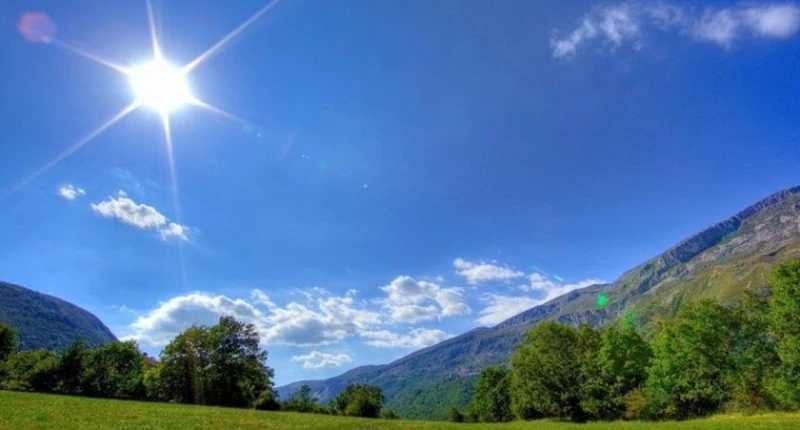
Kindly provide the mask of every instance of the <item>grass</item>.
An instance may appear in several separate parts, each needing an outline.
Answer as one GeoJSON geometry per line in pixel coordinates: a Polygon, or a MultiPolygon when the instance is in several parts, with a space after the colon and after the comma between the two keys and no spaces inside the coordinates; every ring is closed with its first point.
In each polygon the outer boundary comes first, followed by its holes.
{"type": "Polygon", "coordinates": [[[800,429],[800,413],[772,413],[748,416],[738,415],[723,415],[701,420],[655,423],[627,422],[575,424],[546,421],[517,422],[502,424],[457,424],[444,422],[364,419],[281,412],[266,412],[250,410],[99,399],[42,394],[0,391],[0,429],[198,429],[202,428],[219,429],[403,429],[474,429],[490,427],[505,430],[600,430],[623,429],[641,430],[660,429],[800,429]]]}

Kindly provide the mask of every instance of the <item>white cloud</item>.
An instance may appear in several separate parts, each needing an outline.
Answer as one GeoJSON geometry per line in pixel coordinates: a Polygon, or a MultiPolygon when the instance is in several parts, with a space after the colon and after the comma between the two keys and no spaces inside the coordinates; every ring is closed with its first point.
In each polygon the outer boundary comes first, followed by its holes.
{"type": "Polygon", "coordinates": [[[415,279],[409,276],[399,276],[386,286],[381,287],[381,290],[387,293],[387,297],[382,300],[383,307],[389,312],[393,321],[415,323],[450,316],[468,314],[470,310],[463,296],[463,289],[455,287],[445,287],[433,282],[415,279]]]}
{"type": "Polygon", "coordinates": [[[291,360],[294,362],[301,362],[304,368],[313,369],[317,369],[327,367],[339,367],[344,364],[352,362],[352,358],[345,353],[334,354],[317,351],[313,351],[310,353],[305,355],[293,356],[291,360]]]}
{"type": "Polygon", "coordinates": [[[353,296],[342,297],[330,295],[315,298],[315,303],[308,305],[291,302],[284,307],[278,307],[263,291],[255,290],[251,293],[253,302],[242,299],[234,299],[221,295],[195,293],[174,297],[137,319],[131,326],[133,334],[129,337],[154,346],[164,346],[176,335],[193,324],[209,325],[216,323],[219,317],[229,315],[241,321],[254,324],[264,342],[297,345],[318,345],[332,343],[374,328],[382,323],[380,316],[377,312],[357,307],[353,296]]]}
{"type": "Polygon", "coordinates": [[[524,311],[541,304],[541,300],[522,296],[516,297],[497,294],[486,294],[481,298],[488,305],[480,311],[480,317],[476,320],[479,324],[491,326],[495,325],[524,311]]]}
{"type": "Polygon", "coordinates": [[[58,190],[58,194],[62,197],[68,200],[73,200],[80,196],[84,196],[86,194],[85,190],[75,185],[71,184],[66,184],[61,186],[60,186],[58,190]]]}
{"type": "Polygon", "coordinates": [[[389,330],[371,331],[364,332],[360,335],[369,340],[364,343],[381,348],[421,348],[435,344],[454,336],[438,329],[433,329],[417,328],[404,335],[388,331],[389,330]]]}
{"type": "Polygon", "coordinates": [[[188,240],[187,232],[189,227],[171,221],[154,207],[144,204],[137,203],[128,197],[124,191],[119,191],[117,197],[109,196],[107,200],[91,204],[91,208],[96,212],[101,215],[108,218],[114,218],[126,224],[134,226],[140,229],[151,230],[157,231],[163,239],[176,238],[183,240],[188,240]]]}
{"type": "Polygon", "coordinates": [[[477,284],[482,282],[498,280],[506,280],[524,276],[523,272],[513,270],[506,266],[497,265],[496,262],[471,262],[457,257],[453,262],[455,268],[458,275],[465,278],[471,284],[477,284]]]}
{"type": "Polygon", "coordinates": [[[566,293],[592,285],[605,283],[597,279],[589,279],[573,283],[564,283],[553,281],[538,273],[528,275],[528,284],[519,287],[528,294],[524,296],[513,296],[489,293],[483,295],[481,300],[487,304],[480,312],[477,322],[483,325],[495,325],[507,319],[524,311],[547,302],[566,293]]]}
{"type": "Polygon", "coordinates": [[[731,46],[735,40],[746,36],[782,39],[794,36],[800,29],[800,6],[793,3],[758,5],[745,4],[727,8],[707,8],[703,10],[673,5],[663,2],[624,2],[616,5],[600,7],[595,9],[584,17],[579,27],[563,38],[554,37],[550,40],[554,57],[564,57],[574,55],[584,45],[595,39],[605,45],[612,51],[624,44],[630,44],[636,49],[641,48],[647,35],[653,31],[674,31],[698,41],[705,41],[715,43],[727,48],[731,46]]]}

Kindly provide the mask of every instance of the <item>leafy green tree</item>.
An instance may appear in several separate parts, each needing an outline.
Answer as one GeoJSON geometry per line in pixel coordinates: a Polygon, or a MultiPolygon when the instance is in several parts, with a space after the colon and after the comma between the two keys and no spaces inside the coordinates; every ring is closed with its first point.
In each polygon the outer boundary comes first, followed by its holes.
{"type": "Polygon", "coordinates": [[[195,326],[189,328],[180,334],[162,350],[160,376],[162,389],[165,397],[170,400],[185,403],[204,404],[235,407],[250,407],[266,392],[273,390],[273,370],[266,365],[267,352],[260,349],[259,344],[260,339],[253,325],[241,323],[230,317],[222,317],[217,324],[211,327],[195,326]]]}
{"type": "Polygon", "coordinates": [[[12,353],[16,351],[18,344],[16,330],[11,327],[0,322],[0,363],[3,363],[12,353]]]}
{"type": "Polygon", "coordinates": [[[81,394],[84,390],[84,384],[83,375],[87,350],[82,340],[78,339],[67,347],[60,358],[56,372],[60,387],[59,391],[68,394],[81,394]]]}
{"type": "Polygon", "coordinates": [[[800,407],[800,259],[795,259],[779,265],[774,269],[771,280],[773,294],[770,315],[770,323],[771,329],[777,340],[777,353],[780,359],[779,377],[771,388],[783,408],[795,408],[800,407]]]}
{"type": "Polygon", "coordinates": [[[730,399],[731,391],[727,382],[730,372],[736,371],[732,355],[736,341],[735,334],[737,328],[732,320],[730,311],[711,301],[703,301],[683,308],[675,319],[662,324],[659,332],[653,342],[653,357],[647,381],[649,403],[654,408],[653,413],[658,417],[679,419],[707,415],[717,411],[730,399]]]}
{"type": "Polygon", "coordinates": [[[331,406],[338,414],[350,416],[376,418],[380,416],[381,409],[385,400],[381,388],[372,385],[356,383],[349,385],[336,396],[331,402],[331,406]]]}
{"type": "Polygon", "coordinates": [[[205,369],[209,368],[210,360],[209,356],[210,348],[208,340],[208,327],[192,326],[176,336],[164,349],[160,356],[161,365],[160,378],[161,389],[166,400],[182,403],[199,404],[205,404],[204,392],[203,387],[207,385],[206,381],[205,369]]]}
{"type": "Polygon", "coordinates": [[[89,350],[85,358],[85,365],[82,377],[84,382],[85,393],[91,396],[111,398],[143,398],[145,394],[145,389],[143,381],[144,366],[141,352],[134,341],[127,342],[113,342],[101,347],[89,350]]]}
{"type": "Polygon", "coordinates": [[[46,392],[54,391],[57,385],[56,370],[58,362],[58,358],[54,352],[43,349],[38,350],[19,352],[12,355],[3,365],[7,377],[3,383],[3,388],[7,389],[16,390],[46,392]]]}
{"type": "Polygon", "coordinates": [[[151,367],[145,364],[143,375],[143,380],[145,399],[153,401],[165,401],[169,400],[163,383],[162,375],[163,365],[160,363],[151,367]]]}
{"type": "Polygon", "coordinates": [[[732,327],[736,329],[734,348],[730,355],[733,361],[734,371],[728,373],[727,383],[731,388],[731,399],[726,409],[737,410],[751,411],[774,408],[778,403],[770,388],[775,379],[776,369],[780,369],[781,362],[777,350],[777,338],[769,331],[769,303],[767,299],[746,291],[742,303],[731,309],[732,327]]]}
{"type": "Polygon", "coordinates": [[[647,370],[652,354],[649,344],[637,333],[633,327],[626,325],[620,329],[612,325],[605,328],[601,335],[602,345],[598,354],[598,360],[601,389],[596,393],[601,395],[594,397],[599,407],[595,417],[606,420],[613,420],[625,417],[629,394],[634,390],[643,386],[647,377],[647,370]]]}
{"type": "Polygon", "coordinates": [[[548,321],[536,325],[526,335],[522,342],[517,345],[511,357],[511,391],[512,409],[516,416],[522,419],[529,419],[547,416],[562,418],[580,417],[582,413],[580,405],[580,363],[577,357],[578,333],[576,328],[554,322],[548,321]]]}
{"type": "Polygon", "coordinates": [[[481,370],[476,383],[476,388],[474,400],[474,407],[477,413],[479,422],[503,422],[513,420],[513,415],[511,409],[510,386],[510,376],[508,370],[502,366],[491,366],[481,370]]]}
{"type": "Polygon", "coordinates": [[[575,351],[579,374],[578,379],[578,393],[580,401],[580,407],[574,409],[570,417],[574,421],[584,421],[588,419],[596,419],[601,417],[603,405],[607,396],[606,388],[602,377],[600,364],[598,358],[602,343],[601,334],[589,324],[584,323],[578,327],[575,351]]]}

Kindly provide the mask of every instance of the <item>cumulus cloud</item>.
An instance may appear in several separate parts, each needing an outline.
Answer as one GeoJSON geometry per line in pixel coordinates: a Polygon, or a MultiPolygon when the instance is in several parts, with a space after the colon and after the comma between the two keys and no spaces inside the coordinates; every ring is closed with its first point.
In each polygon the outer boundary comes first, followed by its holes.
{"type": "Polygon", "coordinates": [[[66,184],[61,186],[60,186],[58,190],[58,194],[62,197],[68,200],[73,200],[80,196],[84,196],[86,194],[85,190],[75,185],[71,184],[66,184]]]}
{"type": "Polygon", "coordinates": [[[408,334],[400,334],[386,330],[372,331],[368,331],[361,334],[361,336],[367,339],[366,344],[381,348],[421,348],[435,344],[454,336],[438,329],[432,329],[419,328],[411,330],[408,334]]]}
{"type": "Polygon", "coordinates": [[[91,208],[97,213],[108,218],[115,218],[121,222],[145,230],[153,230],[159,233],[163,239],[175,238],[183,240],[188,240],[188,227],[171,221],[154,207],[144,204],[137,203],[128,197],[124,191],[119,191],[117,197],[109,196],[107,200],[91,204],[91,208]]]}
{"type": "Polygon", "coordinates": [[[523,272],[513,270],[506,266],[499,265],[495,262],[473,262],[465,260],[461,258],[457,258],[452,262],[457,274],[466,279],[469,284],[477,284],[482,282],[500,280],[507,280],[524,276],[523,272]]]}
{"type": "Polygon", "coordinates": [[[392,321],[414,323],[436,319],[443,317],[466,314],[471,311],[463,295],[463,289],[455,287],[444,287],[434,282],[415,279],[409,276],[399,276],[389,284],[380,288],[388,295],[382,301],[383,307],[391,314],[392,321]]]}
{"type": "Polygon", "coordinates": [[[328,367],[339,367],[344,364],[352,362],[352,358],[345,353],[334,354],[317,351],[312,351],[311,353],[304,355],[293,356],[291,360],[294,362],[300,362],[304,368],[312,369],[316,369],[328,367]]]}
{"type": "Polygon", "coordinates": [[[220,317],[229,315],[241,321],[254,324],[264,342],[306,346],[328,344],[372,329],[382,323],[379,313],[358,307],[352,296],[337,296],[315,297],[311,304],[291,302],[284,307],[278,307],[263,291],[255,290],[251,293],[252,301],[202,293],[195,293],[174,297],[137,319],[131,326],[133,334],[129,337],[154,346],[164,346],[176,335],[193,324],[207,325],[215,324],[220,317]]]}
{"type": "Polygon", "coordinates": [[[601,284],[605,282],[598,279],[588,279],[573,283],[563,283],[552,280],[539,273],[528,274],[528,283],[520,286],[519,289],[528,293],[523,296],[514,296],[491,293],[484,294],[481,299],[486,305],[480,312],[477,322],[483,325],[495,325],[517,314],[534,307],[540,305],[569,292],[597,284],[601,284]]]}
{"type": "Polygon", "coordinates": [[[673,5],[663,2],[625,2],[614,5],[598,7],[584,17],[577,28],[564,37],[553,37],[550,42],[554,57],[565,57],[575,55],[582,46],[593,41],[599,42],[612,51],[627,43],[637,49],[642,47],[647,35],[654,32],[673,32],[700,41],[710,42],[728,48],[738,39],[745,37],[784,39],[794,36],[800,29],[800,6],[794,3],[780,3],[757,5],[747,3],[727,8],[710,8],[702,9],[673,5]]]}

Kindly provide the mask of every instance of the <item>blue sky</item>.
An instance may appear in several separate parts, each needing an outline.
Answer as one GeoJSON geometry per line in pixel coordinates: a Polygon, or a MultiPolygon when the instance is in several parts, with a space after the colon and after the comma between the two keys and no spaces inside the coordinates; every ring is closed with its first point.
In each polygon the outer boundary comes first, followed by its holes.
{"type": "MultiPolygon", "coordinates": [[[[142,106],[31,181],[24,180],[135,99],[126,76],[64,48],[71,45],[129,67],[152,59],[145,2],[66,1],[13,1],[1,4],[0,52],[6,57],[0,72],[0,278],[69,300],[97,314],[119,337],[134,338],[153,354],[173,335],[193,322],[210,323],[223,313],[257,324],[279,383],[331,376],[357,365],[383,363],[480,325],[489,325],[573,288],[615,278],[629,268],[766,195],[798,183],[800,113],[800,7],[797,3],[711,2],[701,8],[689,2],[604,3],[560,2],[557,7],[522,1],[282,1],[187,76],[195,96],[244,120],[239,121],[188,105],[170,115],[179,197],[176,207],[159,114],[142,106]],[[19,34],[18,18],[33,11],[45,12],[56,26],[49,43],[19,34]]],[[[154,3],[164,58],[177,65],[186,64],[265,5],[262,1],[154,3]]]]}

